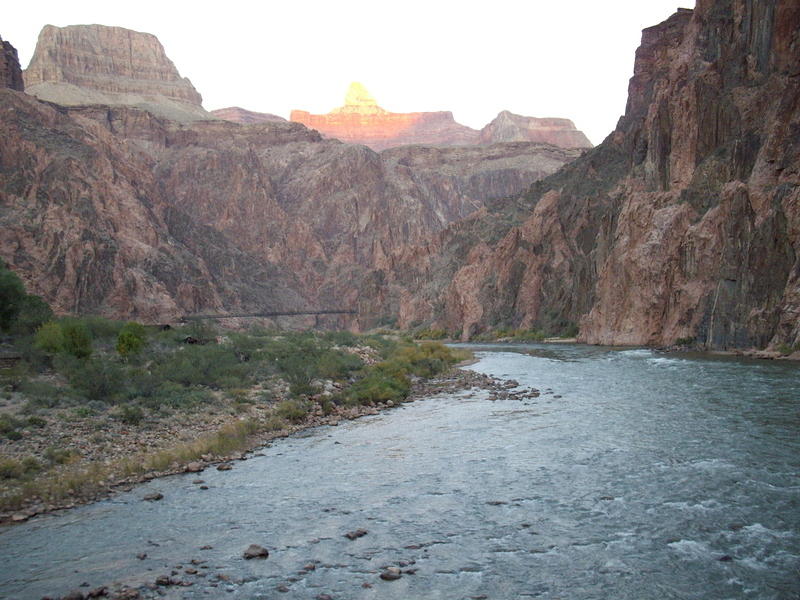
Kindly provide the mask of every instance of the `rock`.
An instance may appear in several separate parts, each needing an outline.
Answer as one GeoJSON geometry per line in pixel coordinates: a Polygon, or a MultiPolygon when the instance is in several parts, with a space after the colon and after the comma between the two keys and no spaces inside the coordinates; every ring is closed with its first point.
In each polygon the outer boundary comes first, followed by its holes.
{"type": "Polygon", "coordinates": [[[9,42],[5,41],[0,37],[0,87],[7,88],[21,92],[24,91],[24,84],[19,62],[17,51],[9,42]]]}
{"type": "Polygon", "coordinates": [[[188,79],[181,77],[155,36],[122,28],[99,25],[77,25],[65,27],[46,26],[41,30],[33,57],[23,75],[28,93],[47,101],[65,105],[80,105],[135,106],[146,109],[158,116],[181,121],[191,121],[214,118],[202,109],[201,97],[188,79]]]}
{"type": "Polygon", "coordinates": [[[137,559],[142,560],[146,559],[148,557],[147,553],[140,553],[136,555],[136,557],[137,559]]]}
{"type": "Polygon", "coordinates": [[[85,596],[81,591],[74,590],[62,597],[62,600],[84,600],[85,596]]]}
{"type": "Polygon", "coordinates": [[[220,471],[227,471],[232,470],[233,466],[229,463],[222,463],[217,466],[217,470],[220,471]]]}
{"type": "Polygon", "coordinates": [[[546,143],[565,148],[591,148],[592,144],[582,132],[576,129],[574,123],[568,119],[558,118],[539,118],[520,116],[507,111],[501,111],[497,117],[480,131],[480,144],[491,144],[501,142],[533,142],[546,143]]]}
{"type": "Polygon", "coordinates": [[[256,544],[251,544],[244,552],[243,556],[245,559],[264,558],[268,558],[269,554],[268,550],[261,546],[256,544]]]}
{"type": "Polygon", "coordinates": [[[288,586],[281,584],[276,587],[277,592],[286,593],[290,591],[290,589],[288,586]]]}
{"type": "Polygon", "coordinates": [[[344,536],[351,540],[354,540],[363,536],[367,535],[368,531],[360,528],[353,531],[344,534],[344,536]]]}
{"type": "Polygon", "coordinates": [[[229,108],[216,109],[209,112],[216,118],[237,123],[246,125],[258,123],[271,122],[284,122],[287,120],[274,114],[255,112],[238,107],[227,107],[229,108]]]}
{"type": "Polygon", "coordinates": [[[333,600],[333,598],[330,594],[320,593],[322,594],[318,594],[315,598],[315,600],[333,600]]]}
{"type": "Polygon", "coordinates": [[[394,567],[387,567],[380,575],[380,579],[387,581],[393,581],[401,578],[401,569],[394,567]]]}
{"type": "Polygon", "coordinates": [[[164,499],[164,495],[159,492],[156,492],[145,495],[142,500],[149,501],[158,501],[164,499]]]}
{"type": "Polygon", "coordinates": [[[186,472],[193,473],[202,472],[205,467],[203,463],[197,462],[191,462],[186,465],[185,470],[186,472]]]}
{"type": "Polygon", "coordinates": [[[450,112],[392,113],[380,107],[362,84],[355,82],[350,85],[343,106],[323,115],[316,115],[300,110],[293,110],[289,120],[301,123],[320,132],[325,136],[338,139],[350,143],[363,144],[377,151],[399,146],[420,144],[436,146],[449,145],[492,144],[499,142],[534,142],[551,144],[565,148],[586,148],[592,146],[587,138],[568,119],[539,119],[518,116],[504,111],[480,132],[457,123],[450,112]]]}
{"type": "Polygon", "coordinates": [[[198,573],[197,569],[195,569],[190,567],[185,569],[184,568],[184,572],[191,575],[194,575],[198,573]]]}
{"type": "Polygon", "coordinates": [[[167,586],[171,585],[171,581],[169,576],[165,575],[161,575],[156,578],[155,583],[158,586],[167,586]]]}
{"type": "Polygon", "coordinates": [[[200,485],[199,488],[201,490],[208,490],[209,488],[209,486],[205,485],[200,485]]]}
{"type": "Polygon", "coordinates": [[[192,481],[192,484],[199,485],[205,483],[205,481],[201,479],[196,479],[192,481]]]}
{"type": "Polygon", "coordinates": [[[97,598],[104,597],[108,595],[108,590],[105,586],[101,586],[93,589],[89,591],[86,595],[87,598],[97,598]]]}
{"type": "Polygon", "coordinates": [[[23,522],[27,520],[28,520],[29,516],[26,514],[20,513],[16,513],[11,516],[11,521],[14,522],[23,522]]]}
{"type": "Polygon", "coordinates": [[[718,558],[718,560],[722,562],[728,562],[733,561],[733,557],[732,557],[729,555],[724,555],[718,558]]]}
{"type": "Polygon", "coordinates": [[[205,545],[200,547],[201,550],[208,550],[213,549],[213,546],[209,545],[205,545]]]}
{"type": "Polygon", "coordinates": [[[312,571],[316,570],[316,565],[313,563],[309,563],[305,565],[304,564],[303,570],[306,571],[312,571]]]}
{"type": "Polygon", "coordinates": [[[762,5],[750,19],[736,20],[731,15],[752,14],[746,0],[697,2],[695,11],[681,10],[658,25],[645,29],[636,55],[625,114],[604,142],[536,185],[515,201],[491,206],[418,245],[393,252],[360,289],[359,302],[375,306],[395,305],[399,329],[419,321],[460,333],[465,340],[490,328],[493,323],[507,319],[522,328],[579,327],[578,340],[586,343],[668,346],[688,337],[706,349],[762,347],[800,342],[800,237],[799,145],[791,143],[800,114],[795,33],[800,25],[800,5],[782,2],[780,11],[762,5]]]}

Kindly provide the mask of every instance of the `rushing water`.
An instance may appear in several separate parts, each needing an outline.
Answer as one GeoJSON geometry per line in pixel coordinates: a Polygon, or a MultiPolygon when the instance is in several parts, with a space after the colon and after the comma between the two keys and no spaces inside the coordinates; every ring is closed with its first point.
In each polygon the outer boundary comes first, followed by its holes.
{"type": "Polygon", "coordinates": [[[800,370],[797,365],[578,346],[475,347],[481,360],[472,369],[543,391],[538,399],[489,401],[485,392],[468,392],[426,400],[336,427],[319,428],[277,443],[228,472],[209,470],[200,475],[211,489],[192,484],[196,474],[160,479],[104,502],[31,521],[0,532],[0,598],[33,598],[66,592],[86,582],[94,586],[119,581],[137,584],[202,559],[201,577],[175,571],[194,586],[159,590],[173,598],[313,598],[323,593],[337,599],[517,599],[787,599],[800,597],[800,370]],[[390,582],[379,580],[380,567],[408,562],[417,572],[390,582]],[[242,550],[253,542],[270,549],[268,560],[243,561],[242,550]],[[342,535],[359,527],[369,530],[367,535],[351,542],[342,535]],[[141,497],[155,490],[165,494],[160,502],[142,502],[141,497]],[[297,573],[308,562],[317,565],[314,571],[297,573]]]}

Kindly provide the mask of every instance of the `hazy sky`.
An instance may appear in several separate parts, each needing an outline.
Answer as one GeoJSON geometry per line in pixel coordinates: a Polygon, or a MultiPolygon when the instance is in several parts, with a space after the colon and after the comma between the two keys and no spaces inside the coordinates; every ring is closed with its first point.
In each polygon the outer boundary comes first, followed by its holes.
{"type": "Polygon", "coordinates": [[[144,0],[137,2],[39,0],[33,3],[15,2],[3,10],[0,35],[18,49],[23,68],[28,65],[41,26],[95,23],[120,26],[157,35],[182,75],[191,79],[209,110],[234,105],[287,117],[293,107],[321,114],[341,105],[350,81],[362,81],[383,108],[395,112],[451,110],[458,122],[480,129],[504,109],[527,116],[571,118],[596,145],[612,130],[624,110],[634,57],[643,29],[665,20],[678,6],[693,7],[693,0],[500,0],[473,2],[436,0],[391,2],[350,0],[328,1],[309,0],[246,2],[231,0],[209,4],[198,2],[144,0]]]}

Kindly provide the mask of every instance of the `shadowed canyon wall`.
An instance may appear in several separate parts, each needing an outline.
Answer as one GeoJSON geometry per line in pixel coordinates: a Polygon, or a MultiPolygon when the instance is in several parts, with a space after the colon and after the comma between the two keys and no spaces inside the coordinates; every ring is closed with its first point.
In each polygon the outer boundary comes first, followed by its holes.
{"type": "Polygon", "coordinates": [[[682,9],[665,22],[645,30],[637,53],[626,111],[614,132],[602,143],[513,201],[491,202],[483,212],[454,225],[422,245],[406,248],[388,259],[391,267],[373,272],[365,281],[361,305],[382,307],[372,322],[399,316],[399,325],[433,324],[460,333],[464,339],[494,326],[539,327],[556,334],[580,322],[580,339],[591,343],[668,345],[680,338],[692,338],[712,349],[800,342],[800,4],[789,0],[700,0],[694,11],[682,9]]]}
{"type": "Polygon", "coordinates": [[[24,91],[24,83],[16,49],[8,42],[4,41],[0,37],[0,88],[8,88],[20,91],[24,91]]]}

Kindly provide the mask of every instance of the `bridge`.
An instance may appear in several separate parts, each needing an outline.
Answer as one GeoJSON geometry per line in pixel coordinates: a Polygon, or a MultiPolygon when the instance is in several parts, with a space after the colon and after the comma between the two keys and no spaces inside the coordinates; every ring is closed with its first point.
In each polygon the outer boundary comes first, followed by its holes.
{"type": "Polygon", "coordinates": [[[313,311],[309,310],[307,311],[277,311],[269,312],[247,313],[217,314],[184,315],[180,318],[180,322],[185,322],[193,320],[214,319],[239,318],[266,317],[289,316],[301,316],[312,315],[316,316],[323,315],[350,314],[357,314],[356,310],[319,310],[313,311]]]}

